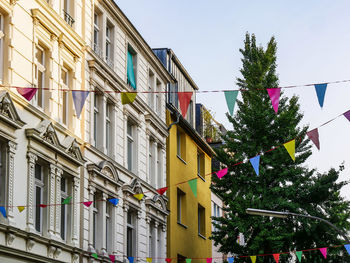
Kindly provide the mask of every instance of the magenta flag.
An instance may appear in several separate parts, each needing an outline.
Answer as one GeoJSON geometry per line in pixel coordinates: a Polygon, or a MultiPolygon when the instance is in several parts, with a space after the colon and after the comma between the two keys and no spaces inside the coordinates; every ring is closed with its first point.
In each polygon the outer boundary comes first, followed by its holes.
{"type": "Polygon", "coordinates": [[[23,96],[23,97],[29,101],[33,98],[36,93],[38,89],[36,88],[26,88],[16,87],[18,93],[23,96]]]}
{"type": "Polygon", "coordinates": [[[180,106],[181,112],[184,118],[186,117],[186,115],[191,99],[193,92],[178,92],[178,98],[180,106]]]}
{"type": "Polygon", "coordinates": [[[319,150],[320,150],[320,146],[319,137],[318,128],[316,128],[312,130],[308,132],[307,131],[307,135],[309,138],[315,145],[318,149],[319,150]]]}
{"type": "Polygon", "coordinates": [[[206,258],[206,262],[208,263],[212,263],[212,258],[206,258]]]}
{"type": "Polygon", "coordinates": [[[220,179],[227,174],[228,170],[228,168],[225,168],[216,172],[217,177],[220,179]]]}
{"type": "Polygon", "coordinates": [[[326,260],[327,256],[327,247],[323,248],[321,248],[319,249],[322,254],[326,260]]]}
{"type": "Polygon", "coordinates": [[[93,202],[94,201],[86,201],[88,202],[83,202],[83,203],[86,207],[90,207],[93,202]]]}
{"type": "Polygon", "coordinates": [[[115,255],[109,255],[110,260],[114,263],[116,259],[115,255]]]}
{"type": "Polygon", "coordinates": [[[349,110],[343,114],[345,118],[346,117],[350,122],[350,110],[349,110]]]}
{"type": "Polygon", "coordinates": [[[267,89],[269,95],[271,100],[271,102],[276,114],[277,114],[278,110],[280,97],[280,93],[281,89],[279,88],[274,88],[270,89],[267,89]]]}

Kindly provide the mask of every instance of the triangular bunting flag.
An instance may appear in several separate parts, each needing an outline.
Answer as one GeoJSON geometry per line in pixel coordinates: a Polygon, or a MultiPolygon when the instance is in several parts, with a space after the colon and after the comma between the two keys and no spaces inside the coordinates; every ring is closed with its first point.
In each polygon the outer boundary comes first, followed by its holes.
{"type": "Polygon", "coordinates": [[[25,206],[18,206],[18,208],[17,206],[18,210],[20,213],[25,210],[25,206]]]}
{"type": "Polygon", "coordinates": [[[300,263],[302,259],[302,256],[303,252],[301,251],[296,251],[296,255],[299,261],[300,263]]]}
{"type": "Polygon", "coordinates": [[[228,259],[228,263],[233,263],[234,261],[234,257],[229,257],[228,259]]]}
{"type": "Polygon", "coordinates": [[[321,108],[323,107],[324,99],[327,86],[327,84],[316,84],[314,85],[315,87],[318,99],[319,105],[320,103],[321,108]]]}
{"type": "Polygon", "coordinates": [[[128,104],[134,102],[135,98],[136,98],[137,94],[136,92],[121,92],[121,101],[123,105],[128,104]]]}
{"type": "Polygon", "coordinates": [[[270,89],[267,89],[267,91],[269,95],[272,105],[276,114],[277,114],[278,110],[280,97],[280,93],[281,89],[279,88],[274,88],[270,89]]]}
{"type": "Polygon", "coordinates": [[[168,263],[169,263],[173,260],[171,258],[167,258],[164,260],[168,263]]]}
{"type": "Polygon", "coordinates": [[[139,193],[141,194],[134,194],[134,197],[140,201],[141,201],[144,195],[145,194],[139,193]]]}
{"type": "Polygon", "coordinates": [[[156,190],[160,195],[162,195],[167,191],[168,187],[164,187],[156,190]]]}
{"type": "Polygon", "coordinates": [[[274,260],[275,258],[276,263],[279,263],[280,254],[273,254],[274,260]]]}
{"type": "Polygon", "coordinates": [[[62,204],[66,205],[69,204],[72,198],[73,197],[67,197],[67,198],[63,200],[62,204]]]}
{"type": "Polygon", "coordinates": [[[80,118],[80,115],[84,106],[86,99],[90,92],[89,91],[77,90],[73,90],[72,92],[73,102],[75,107],[76,113],[78,118],[80,118]]]}
{"type": "Polygon", "coordinates": [[[115,263],[116,257],[115,255],[109,255],[110,260],[114,263],[115,263]]]}
{"type": "Polygon", "coordinates": [[[25,99],[29,101],[33,98],[36,93],[38,89],[36,88],[26,88],[16,87],[18,93],[24,97],[25,99]]]}
{"type": "Polygon", "coordinates": [[[192,259],[190,258],[186,258],[186,263],[191,263],[192,259]]]}
{"type": "Polygon", "coordinates": [[[220,179],[227,174],[228,170],[228,168],[225,168],[216,172],[217,177],[220,179]]]}
{"type": "Polygon", "coordinates": [[[197,197],[197,179],[193,179],[189,181],[188,182],[188,183],[195,197],[197,197]]]}
{"type": "Polygon", "coordinates": [[[344,246],[350,256],[350,244],[348,244],[344,245],[344,246]]]}
{"type": "Polygon", "coordinates": [[[238,93],[239,92],[235,90],[233,91],[224,91],[225,96],[230,115],[232,116],[233,114],[234,108],[238,93]]]}
{"type": "Polygon", "coordinates": [[[318,129],[316,128],[312,130],[308,132],[307,131],[307,135],[309,138],[315,145],[318,149],[319,150],[320,150],[320,146],[319,137],[318,129]]]}
{"type": "Polygon", "coordinates": [[[93,202],[94,201],[86,201],[88,202],[83,202],[83,203],[86,207],[90,207],[93,202]]]}
{"type": "Polygon", "coordinates": [[[193,92],[178,92],[178,98],[180,106],[181,112],[184,118],[186,117],[187,109],[188,111],[188,106],[189,106],[192,95],[193,92]]]}
{"type": "Polygon", "coordinates": [[[118,198],[112,198],[114,199],[109,199],[107,200],[115,206],[118,204],[119,200],[118,198]]]}
{"type": "Polygon", "coordinates": [[[283,144],[286,149],[288,152],[293,161],[295,161],[295,139],[292,140],[288,142],[283,144]]]}
{"type": "Polygon", "coordinates": [[[321,248],[319,249],[322,254],[326,260],[327,256],[327,247],[323,248],[321,248]]]}
{"type": "Polygon", "coordinates": [[[129,263],[133,263],[134,259],[134,257],[127,257],[129,261],[129,263]]]}
{"type": "Polygon", "coordinates": [[[2,217],[7,218],[6,210],[5,207],[1,206],[0,207],[0,213],[4,216],[2,217]]]}
{"type": "Polygon", "coordinates": [[[260,155],[256,156],[250,159],[250,162],[253,167],[255,171],[257,176],[259,176],[259,169],[260,155]]]}
{"type": "Polygon", "coordinates": [[[98,259],[98,257],[97,253],[93,253],[90,255],[96,259],[98,259]]]}
{"type": "Polygon", "coordinates": [[[206,262],[208,263],[212,263],[212,258],[206,258],[206,262]]]}
{"type": "Polygon", "coordinates": [[[48,206],[45,204],[40,204],[39,206],[42,208],[46,208],[48,206]]]}
{"type": "Polygon", "coordinates": [[[253,263],[257,262],[256,261],[256,256],[250,256],[250,258],[252,262],[253,263]]]}
{"type": "Polygon", "coordinates": [[[348,111],[343,114],[345,118],[346,117],[348,120],[349,122],[350,120],[350,110],[348,111]]]}
{"type": "Polygon", "coordinates": [[[148,257],[146,258],[146,262],[151,263],[152,263],[152,258],[148,257]]]}

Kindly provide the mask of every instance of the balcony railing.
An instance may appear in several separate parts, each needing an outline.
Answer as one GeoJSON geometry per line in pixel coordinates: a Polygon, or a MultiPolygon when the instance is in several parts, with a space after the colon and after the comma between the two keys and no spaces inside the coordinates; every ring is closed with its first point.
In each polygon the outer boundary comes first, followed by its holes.
{"type": "Polygon", "coordinates": [[[92,44],[94,53],[102,59],[103,58],[102,49],[100,47],[97,43],[94,43],[92,44]]]}
{"type": "Polygon", "coordinates": [[[113,69],[114,69],[114,62],[112,58],[108,57],[104,58],[106,59],[106,62],[109,67],[113,69]]]}
{"type": "Polygon", "coordinates": [[[71,15],[69,14],[64,10],[63,9],[64,16],[64,20],[72,27],[75,21],[71,15]]]}

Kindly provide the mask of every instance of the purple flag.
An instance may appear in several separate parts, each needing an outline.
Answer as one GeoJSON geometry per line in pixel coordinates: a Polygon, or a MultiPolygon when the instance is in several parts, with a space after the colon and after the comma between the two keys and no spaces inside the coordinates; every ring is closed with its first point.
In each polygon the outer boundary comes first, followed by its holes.
{"type": "Polygon", "coordinates": [[[318,149],[319,150],[320,150],[320,146],[319,137],[318,129],[316,128],[312,130],[308,132],[307,131],[307,136],[308,136],[311,141],[312,139],[312,141],[318,149]]]}
{"type": "Polygon", "coordinates": [[[276,114],[277,114],[279,105],[280,93],[281,89],[279,88],[273,88],[271,89],[267,89],[269,95],[271,100],[272,105],[276,114]]]}
{"type": "Polygon", "coordinates": [[[76,112],[78,118],[80,118],[80,115],[84,106],[85,101],[90,92],[89,91],[77,90],[73,90],[72,92],[73,100],[76,112]]]}
{"type": "Polygon", "coordinates": [[[343,114],[350,122],[350,110],[349,110],[343,114]]]}
{"type": "Polygon", "coordinates": [[[23,96],[23,97],[29,101],[33,98],[36,93],[38,89],[36,88],[26,88],[16,87],[18,93],[23,96]]]}

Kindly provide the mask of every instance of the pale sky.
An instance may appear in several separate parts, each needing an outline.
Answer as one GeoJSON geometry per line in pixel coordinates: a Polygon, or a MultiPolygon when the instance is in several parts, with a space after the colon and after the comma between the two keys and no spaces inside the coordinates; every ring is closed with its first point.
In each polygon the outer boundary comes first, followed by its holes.
{"type": "MultiPolygon", "coordinates": [[[[212,1],[206,0],[116,0],[116,2],[152,48],[167,47],[174,51],[201,90],[212,90],[236,88],[235,81],[240,74],[241,56],[238,49],[243,47],[243,42],[246,32],[256,34],[257,42],[265,46],[271,36],[275,36],[278,44],[278,72],[281,86],[327,82],[350,79],[350,0],[296,0],[292,1],[270,0],[253,0],[247,1],[225,0],[212,1]]],[[[332,167],[338,167],[341,162],[345,160],[345,167],[341,179],[350,181],[350,122],[342,117],[319,129],[321,150],[313,149],[313,153],[308,162],[309,167],[316,167],[321,173],[332,167]]],[[[311,129],[350,109],[350,83],[328,85],[323,110],[319,105],[314,87],[301,87],[285,90],[285,96],[298,95],[304,117],[303,123],[309,125],[311,129]]],[[[197,94],[197,103],[202,103],[215,113],[215,119],[224,124],[227,129],[232,129],[225,115],[227,108],[223,92],[197,94]]],[[[350,200],[350,185],[342,191],[350,200]]]]}

